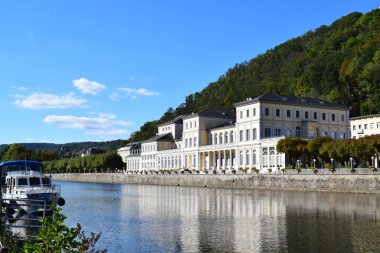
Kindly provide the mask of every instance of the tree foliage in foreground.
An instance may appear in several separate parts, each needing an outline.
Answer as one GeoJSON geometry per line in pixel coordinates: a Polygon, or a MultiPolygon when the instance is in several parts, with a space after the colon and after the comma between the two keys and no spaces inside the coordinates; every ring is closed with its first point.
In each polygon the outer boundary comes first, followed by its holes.
{"type": "Polygon", "coordinates": [[[76,228],[70,228],[64,224],[66,217],[61,213],[61,209],[53,206],[54,216],[46,216],[42,221],[42,227],[37,234],[35,239],[24,243],[23,248],[20,252],[25,253],[83,253],[88,252],[101,253],[107,252],[107,250],[97,250],[95,246],[102,234],[97,234],[91,233],[90,236],[86,236],[79,223],[76,228]]]}

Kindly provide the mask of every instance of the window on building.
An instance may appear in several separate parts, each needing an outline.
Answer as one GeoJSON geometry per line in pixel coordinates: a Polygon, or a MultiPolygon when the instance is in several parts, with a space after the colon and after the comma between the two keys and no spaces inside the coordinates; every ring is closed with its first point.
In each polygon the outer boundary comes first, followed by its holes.
{"type": "Polygon", "coordinates": [[[217,134],[215,134],[214,139],[214,143],[215,145],[218,144],[217,139],[217,134]]]}
{"type": "Polygon", "coordinates": [[[190,130],[192,127],[192,122],[190,122],[190,130]]]}
{"type": "Polygon", "coordinates": [[[225,142],[226,143],[228,143],[228,132],[225,132],[224,136],[225,142]]]}
{"type": "Polygon", "coordinates": [[[243,130],[240,130],[239,133],[239,139],[242,143],[243,139],[243,130]]]}
{"type": "Polygon", "coordinates": [[[370,128],[373,129],[374,127],[374,123],[370,123],[370,128]]]}
{"type": "Polygon", "coordinates": [[[252,138],[254,141],[257,137],[257,130],[258,129],[254,128],[252,130],[252,138]]]}
{"type": "Polygon", "coordinates": [[[194,147],[198,146],[197,145],[197,139],[198,138],[194,137],[194,147]]]}
{"type": "Polygon", "coordinates": [[[246,141],[249,141],[250,139],[250,130],[248,129],[246,129],[246,141]]]}
{"type": "Polygon", "coordinates": [[[255,165],[256,165],[256,150],[254,150],[256,149],[252,150],[252,164],[255,165]]]}
{"type": "Polygon", "coordinates": [[[280,109],[276,109],[276,117],[280,117],[280,109]]]}
{"type": "Polygon", "coordinates": [[[352,125],[354,126],[352,127],[354,132],[356,129],[356,125],[352,125]]]}
{"type": "Polygon", "coordinates": [[[301,127],[300,126],[296,126],[296,137],[300,137],[301,135],[301,127]]]}
{"type": "Polygon", "coordinates": [[[334,121],[335,121],[335,118],[336,116],[333,112],[331,115],[331,120],[334,121]]]}
{"type": "Polygon", "coordinates": [[[243,151],[240,151],[240,154],[239,159],[240,157],[239,165],[242,166],[243,164],[243,151]]]}
{"type": "Polygon", "coordinates": [[[380,122],[377,122],[377,128],[380,128],[380,122]]]}
{"type": "Polygon", "coordinates": [[[265,128],[264,131],[264,137],[270,137],[271,135],[271,128],[265,128]]]}
{"type": "Polygon", "coordinates": [[[287,117],[290,118],[291,116],[291,110],[287,110],[287,117]]]}
{"type": "Polygon", "coordinates": [[[248,150],[246,152],[246,166],[250,165],[250,154],[248,150]]]}
{"type": "Polygon", "coordinates": [[[367,129],[367,124],[364,124],[364,129],[367,129]]]}
{"type": "Polygon", "coordinates": [[[189,138],[189,147],[192,147],[192,138],[189,138]]]}
{"type": "Polygon", "coordinates": [[[256,108],[253,108],[253,116],[256,116],[256,108]]]}
{"type": "Polygon", "coordinates": [[[188,129],[188,123],[185,124],[185,129],[188,129]]]}
{"type": "Polygon", "coordinates": [[[269,116],[269,108],[265,108],[264,110],[265,112],[264,111],[265,116],[269,116]]]}
{"type": "Polygon", "coordinates": [[[309,119],[309,112],[307,111],[305,111],[305,119],[309,119]]]}
{"type": "Polygon", "coordinates": [[[248,110],[250,109],[246,110],[246,116],[248,119],[250,115],[249,114],[250,111],[248,110]]]}
{"type": "Polygon", "coordinates": [[[281,136],[281,128],[276,128],[275,131],[275,136],[281,136]]]}
{"type": "Polygon", "coordinates": [[[221,132],[219,135],[219,144],[222,144],[223,142],[223,135],[221,132]]]}
{"type": "Polygon", "coordinates": [[[233,143],[234,141],[234,134],[232,130],[230,133],[230,142],[233,143]]]}
{"type": "Polygon", "coordinates": [[[296,113],[296,118],[300,118],[300,111],[297,110],[296,113]]]}
{"type": "Polygon", "coordinates": [[[362,126],[360,125],[358,125],[358,129],[361,129],[362,126]]]}
{"type": "Polygon", "coordinates": [[[322,113],[322,120],[325,121],[326,119],[326,113],[322,113]]]}
{"type": "Polygon", "coordinates": [[[314,120],[317,120],[318,119],[317,114],[318,116],[317,112],[314,112],[313,115],[314,120]]]}
{"type": "Polygon", "coordinates": [[[189,147],[188,146],[188,139],[185,139],[185,148],[189,147]]]}
{"type": "Polygon", "coordinates": [[[240,119],[244,118],[243,117],[243,111],[240,111],[240,119]]]}
{"type": "Polygon", "coordinates": [[[345,115],[342,114],[341,117],[341,122],[345,122],[345,115]]]}

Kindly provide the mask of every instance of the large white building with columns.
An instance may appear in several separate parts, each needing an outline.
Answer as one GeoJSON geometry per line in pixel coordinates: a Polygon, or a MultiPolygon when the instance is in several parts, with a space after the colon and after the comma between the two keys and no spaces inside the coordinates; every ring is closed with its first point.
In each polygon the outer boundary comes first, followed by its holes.
{"type": "Polygon", "coordinates": [[[249,98],[244,101],[235,104],[235,111],[208,109],[188,115],[181,116],[158,126],[158,131],[157,135],[140,143],[131,143],[117,151],[125,163],[127,171],[175,170],[184,169],[205,171],[206,170],[229,171],[233,169],[250,168],[255,167],[261,171],[266,171],[270,168],[283,168],[286,162],[285,155],[276,150],[276,145],[279,140],[286,137],[298,137],[309,139],[319,136],[329,136],[335,139],[345,139],[350,138],[349,108],[341,105],[318,99],[292,96],[282,96],[275,94],[264,94],[254,98],[249,98]]]}

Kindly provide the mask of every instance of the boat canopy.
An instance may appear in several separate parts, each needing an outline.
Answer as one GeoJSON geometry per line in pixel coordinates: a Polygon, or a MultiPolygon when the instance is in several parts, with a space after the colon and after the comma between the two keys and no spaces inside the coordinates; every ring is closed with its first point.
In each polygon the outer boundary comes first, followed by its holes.
{"type": "Polygon", "coordinates": [[[40,162],[28,160],[12,160],[14,161],[10,161],[2,162],[0,164],[0,168],[3,173],[5,172],[20,171],[35,171],[42,172],[42,163],[40,162]]]}

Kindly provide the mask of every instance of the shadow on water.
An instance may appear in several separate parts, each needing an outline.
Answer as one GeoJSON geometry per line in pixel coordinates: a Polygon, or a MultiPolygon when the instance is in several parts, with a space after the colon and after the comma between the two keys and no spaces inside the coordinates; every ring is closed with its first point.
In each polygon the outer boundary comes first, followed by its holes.
{"type": "Polygon", "coordinates": [[[86,231],[102,232],[99,248],[106,247],[111,252],[378,252],[380,231],[380,196],[373,195],[317,192],[296,192],[256,190],[255,191],[243,190],[137,185],[119,185],[72,183],[63,183],[63,193],[67,201],[63,211],[68,217],[68,225],[74,226],[78,221],[86,231]]]}

